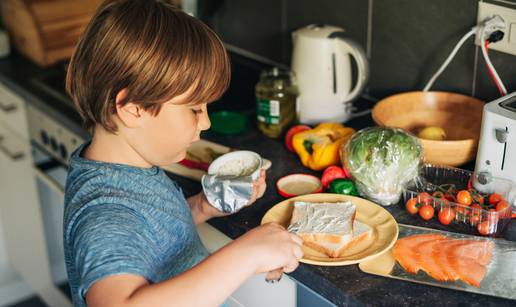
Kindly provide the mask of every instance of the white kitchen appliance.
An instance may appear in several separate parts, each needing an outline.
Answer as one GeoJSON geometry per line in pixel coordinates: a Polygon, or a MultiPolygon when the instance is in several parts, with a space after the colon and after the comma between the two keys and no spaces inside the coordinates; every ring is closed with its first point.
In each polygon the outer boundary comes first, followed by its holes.
{"type": "Polygon", "coordinates": [[[364,52],[358,44],[346,37],[343,29],[335,26],[313,24],[292,32],[293,46],[292,63],[291,67],[296,77],[299,90],[298,104],[297,109],[299,119],[301,123],[314,124],[325,121],[338,122],[344,122],[352,117],[352,101],[360,95],[368,79],[369,73],[368,61],[364,52]],[[351,56],[356,60],[358,74],[356,84],[352,88],[352,75],[351,56]]]}
{"type": "Polygon", "coordinates": [[[484,106],[481,131],[475,169],[478,175],[478,181],[475,186],[479,185],[499,184],[495,182],[507,179],[516,182],[516,92],[512,93],[487,104],[484,106]]]}

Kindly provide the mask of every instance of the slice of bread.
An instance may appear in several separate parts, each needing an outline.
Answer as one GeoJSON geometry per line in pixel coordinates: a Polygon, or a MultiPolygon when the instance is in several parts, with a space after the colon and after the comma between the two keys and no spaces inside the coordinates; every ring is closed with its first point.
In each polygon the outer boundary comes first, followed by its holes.
{"type": "Polygon", "coordinates": [[[330,257],[339,257],[342,253],[349,245],[361,240],[369,234],[372,229],[368,226],[355,220],[356,208],[351,202],[323,203],[295,202],[290,225],[288,230],[297,234],[303,239],[303,244],[326,254],[330,257]]]}
{"type": "Polygon", "coordinates": [[[341,257],[345,250],[349,248],[353,245],[364,239],[370,235],[372,229],[367,225],[355,220],[354,223],[354,231],[353,235],[351,239],[345,242],[337,243],[330,243],[311,240],[304,240],[303,244],[311,248],[320,252],[324,253],[330,257],[335,258],[341,257]]]}
{"type": "Polygon", "coordinates": [[[323,203],[295,202],[290,225],[288,230],[295,233],[305,240],[310,240],[338,244],[348,241],[352,238],[353,232],[353,223],[356,211],[355,206],[350,202],[323,203]]]}

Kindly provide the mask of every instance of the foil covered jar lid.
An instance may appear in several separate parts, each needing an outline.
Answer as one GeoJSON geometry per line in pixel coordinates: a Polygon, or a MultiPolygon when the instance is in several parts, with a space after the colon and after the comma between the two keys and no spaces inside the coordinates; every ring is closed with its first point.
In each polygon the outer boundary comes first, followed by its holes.
{"type": "Polygon", "coordinates": [[[251,151],[234,151],[223,155],[218,158],[211,163],[207,175],[203,176],[201,183],[208,202],[218,210],[225,213],[234,213],[238,211],[249,203],[252,197],[253,191],[253,182],[259,179],[260,174],[263,164],[263,160],[259,154],[251,151]]]}

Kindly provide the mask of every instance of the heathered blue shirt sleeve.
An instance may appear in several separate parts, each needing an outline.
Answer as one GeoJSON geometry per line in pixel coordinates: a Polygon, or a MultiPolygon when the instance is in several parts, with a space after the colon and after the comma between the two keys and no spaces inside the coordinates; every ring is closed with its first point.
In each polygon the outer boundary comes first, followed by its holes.
{"type": "Polygon", "coordinates": [[[152,274],[158,262],[154,254],[158,249],[155,245],[156,240],[154,235],[145,224],[145,220],[136,212],[119,204],[97,204],[84,210],[76,220],[71,231],[73,239],[73,254],[74,266],[78,268],[77,272],[81,281],[78,291],[80,296],[84,297],[87,291],[95,282],[110,275],[123,274],[133,274],[145,277],[148,281],[153,282],[152,274]]]}

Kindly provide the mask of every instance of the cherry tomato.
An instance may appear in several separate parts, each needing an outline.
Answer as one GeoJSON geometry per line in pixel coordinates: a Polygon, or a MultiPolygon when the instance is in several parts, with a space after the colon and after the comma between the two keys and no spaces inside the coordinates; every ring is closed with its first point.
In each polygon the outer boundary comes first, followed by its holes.
{"type": "Polygon", "coordinates": [[[459,216],[458,215],[458,219],[463,219],[467,216],[469,215],[470,211],[469,212],[468,208],[461,206],[456,206],[455,210],[459,216]]]}
{"type": "Polygon", "coordinates": [[[435,198],[444,198],[444,193],[440,191],[436,191],[432,193],[432,196],[435,198]]]}
{"type": "Polygon", "coordinates": [[[431,205],[432,203],[432,198],[429,193],[425,192],[423,192],[418,194],[418,202],[422,205],[431,205]]]}
{"type": "Polygon", "coordinates": [[[285,144],[288,150],[292,152],[294,152],[295,151],[292,145],[292,139],[293,137],[296,133],[311,129],[313,129],[309,126],[305,125],[295,125],[288,130],[285,136],[285,144]]]}
{"type": "Polygon", "coordinates": [[[470,222],[471,226],[477,226],[481,219],[481,216],[477,214],[473,214],[475,215],[470,216],[470,222]]]}
{"type": "Polygon", "coordinates": [[[462,205],[467,206],[471,205],[472,201],[472,198],[470,192],[466,190],[462,190],[458,192],[456,198],[458,203],[462,205]]]}
{"type": "Polygon", "coordinates": [[[412,198],[407,201],[405,206],[407,211],[412,215],[414,215],[417,213],[418,213],[419,208],[418,207],[418,203],[416,198],[412,198]]]}
{"type": "Polygon", "coordinates": [[[479,224],[478,224],[477,228],[478,232],[482,235],[488,235],[490,232],[490,225],[489,221],[484,221],[479,224]]]}
{"type": "Polygon", "coordinates": [[[470,208],[471,208],[470,213],[470,224],[473,226],[475,226],[480,222],[481,218],[482,207],[481,206],[477,204],[473,204],[470,208]]]}
{"type": "Polygon", "coordinates": [[[324,188],[327,189],[332,180],[339,179],[348,179],[345,172],[341,167],[333,165],[326,168],[323,173],[321,178],[321,182],[322,182],[324,188]]]}
{"type": "Polygon", "coordinates": [[[482,206],[481,206],[478,204],[474,204],[470,206],[471,210],[471,214],[480,214],[481,210],[483,210],[482,206]]]}
{"type": "Polygon", "coordinates": [[[420,217],[427,221],[431,219],[434,215],[434,208],[430,205],[424,205],[419,208],[419,213],[420,217]]]}
{"type": "Polygon", "coordinates": [[[454,220],[455,216],[455,211],[454,209],[449,207],[444,207],[438,214],[438,218],[442,225],[448,225],[454,220]]]}
{"type": "Polygon", "coordinates": [[[451,202],[456,202],[456,199],[452,194],[446,193],[444,196],[445,199],[451,202]]]}
{"type": "Polygon", "coordinates": [[[438,212],[442,209],[448,207],[449,207],[449,201],[443,198],[442,199],[438,199],[434,202],[436,206],[436,208],[438,212]]]}
{"type": "Polygon", "coordinates": [[[508,208],[509,206],[508,202],[503,200],[499,202],[498,202],[495,209],[497,211],[502,211],[508,208]]]}
{"type": "Polygon", "coordinates": [[[352,176],[348,169],[346,167],[342,166],[342,168],[344,172],[347,179],[352,179],[352,176]]]}
{"type": "Polygon", "coordinates": [[[484,197],[481,195],[477,193],[472,193],[472,199],[473,203],[479,204],[480,205],[484,205],[484,197]]]}
{"type": "Polygon", "coordinates": [[[494,193],[490,195],[489,194],[488,202],[489,200],[489,205],[493,206],[500,202],[500,201],[504,200],[502,196],[500,194],[494,193]]]}

